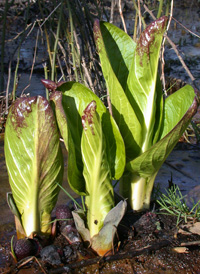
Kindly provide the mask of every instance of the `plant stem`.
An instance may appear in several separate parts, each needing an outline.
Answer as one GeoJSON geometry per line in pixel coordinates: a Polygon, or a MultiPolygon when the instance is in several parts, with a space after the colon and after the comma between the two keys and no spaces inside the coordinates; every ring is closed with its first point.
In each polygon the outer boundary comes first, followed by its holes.
{"type": "Polygon", "coordinates": [[[20,55],[20,51],[21,47],[18,49],[17,60],[14,76],[13,88],[12,95],[12,100],[15,101],[16,95],[17,82],[18,80],[17,81],[17,76],[19,65],[20,55]]]}
{"type": "MultiPolygon", "coordinates": [[[[44,71],[45,79],[48,79],[48,75],[47,66],[45,62],[43,65],[44,71]]],[[[46,93],[46,98],[49,102],[49,91],[46,87],[45,89],[46,93]]]]}
{"type": "Polygon", "coordinates": [[[60,28],[62,16],[63,5],[63,1],[62,0],[61,4],[59,16],[59,19],[57,28],[56,37],[54,45],[53,55],[52,60],[52,65],[51,76],[51,80],[54,81],[55,79],[55,63],[57,51],[58,40],[59,38],[60,28]]]}
{"type": "Polygon", "coordinates": [[[167,0],[166,9],[165,15],[168,16],[169,16],[170,2],[170,0],[167,0]]]}
{"type": "Polygon", "coordinates": [[[86,211],[85,203],[84,196],[81,196],[82,205],[84,212],[85,214],[87,210],[86,211]]]}
{"type": "MultiPolygon", "coordinates": [[[[47,46],[47,51],[49,56],[50,64],[52,64],[52,60],[51,51],[49,37],[47,30],[46,25],[44,25],[44,30],[46,38],[47,46]]],[[[45,19],[43,11],[40,0],[38,0],[38,4],[39,6],[40,12],[44,21],[45,21],[45,19]]]]}
{"type": "Polygon", "coordinates": [[[137,40],[137,27],[138,17],[138,13],[136,9],[135,17],[134,30],[133,40],[136,42],[137,40]]]}
{"type": "Polygon", "coordinates": [[[143,29],[147,28],[146,27],[146,24],[144,19],[142,15],[141,17],[141,12],[138,7],[135,1],[133,0],[134,7],[136,11],[137,15],[139,19],[140,20],[141,20],[143,25],[143,29]]]}
{"type": "Polygon", "coordinates": [[[75,73],[76,81],[78,81],[78,75],[76,67],[76,59],[75,55],[74,40],[74,36],[73,32],[74,32],[73,20],[71,7],[69,1],[67,1],[68,10],[69,12],[70,24],[71,38],[70,36],[71,40],[70,42],[71,46],[71,51],[73,63],[74,73],[75,73]]]}
{"type": "MultiPolygon", "coordinates": [[[[85,197],[85,203],[88,209],[87,214],[87,223],[90,233],[91,239],[94,235],[98,234],[103,225],[105,218],[109,212],[114,206],[114,195],[112,186],[110,182],[110,179],[106,178],[103,184],[108,185],[108,181],[110,185],[108,190],[107,188],[107,194],[105,197],[100,186],[100,188],[97,187],[91,191],[89,195],[85,197]],[[97,196],[95,192],[101,193],[103,194],[101,194],[97,196]]],[[[94,185],[98,186],[98,180],[94,180],[94,185]]]]}
{"type": "Polygon", "coordinates": [[[160,0],[159,5],[158,14],[157,12],[157,17],[158,19],[161,15],[163,7],[163,0],[160,0]]]}
{"type": "Polygon", "coordinates": [[[120,181],[120,193],[124,198],[128,198],[129,203],[132,209],[136,211],[140,211],[151,208],[150,207],[151,195],[154,183],[155,178],[157,174],[158,173],[154,174],[151,178],[143,178],[129,172],[126,172],[120,181]]]}

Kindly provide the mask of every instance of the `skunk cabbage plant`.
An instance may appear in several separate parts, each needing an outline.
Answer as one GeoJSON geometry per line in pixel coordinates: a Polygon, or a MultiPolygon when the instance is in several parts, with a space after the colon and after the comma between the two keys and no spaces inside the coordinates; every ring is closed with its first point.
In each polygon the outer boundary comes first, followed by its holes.
{"type": "MultiPolygon", "coordinates": [[[[115,208],[114,194],[112,184],[112,179],[118,179],[122,176],[125,165],[125,146],[117,125],[113,118],[100,99],[90,90],[81,84],[73,82],[69,82],[59,86],[57,91],[52,93],[50,99],[52,102],[59,128],[68,152],[68,182],[71,187],[77,194],[85,196],[85,203],[87,208],[85,217],[83,217],[84,212],[73,212],[76,226],[84,241],[88,241],[94,250],[100,255],[102,255],[112,248],[113,237],[117,226],[124,214],[126,209],[126,202],[120,202],[115,208]]],[[[42,80],[43,84],[48,87],[49,80],[42,80]]]]}
{"type": "Polygon", "coordinates": [[[149,208],[151,194],[155,178],[161,166],[172,150],[187,127],[193,115],[196,113],[198,105],[194,90],[190,85],[187,85],[165,99],[163,97],[160,79],[158,76],[158,64],[161,44],[166,27],[167,17],[162,17],[149,25],[143,32],[136,43],[124,32],[110,23],[95,21],[94,28],[94,35],[101,63],[103,74],[105,78],[112,107],[113,116],[119,127],[125,143],[126,153],[126,165],[124,173],[120,181],[120,191],[123,196],[129,199],[129,203],[134,210],[141,210],[149,208]]]}
{"type": "Polygon", "coordinates": [[[8,203],[15,216],[17,233],[18,238],[28,237],[32,237],[36,234],[42,236],[48,237],[51,233],[51,225],[49,224],[51,220],[51,212],[56,203],[59,191],[59,187],[57,183],[62,184],[63,172],[63,159],[60,146],[59,133],[53,111],[48,101],[40,96],[27,98],[18,98],[11,106],[6,123],[5,136],[5,155],[10,184],[12,193],[8,193],[8,203]]]}

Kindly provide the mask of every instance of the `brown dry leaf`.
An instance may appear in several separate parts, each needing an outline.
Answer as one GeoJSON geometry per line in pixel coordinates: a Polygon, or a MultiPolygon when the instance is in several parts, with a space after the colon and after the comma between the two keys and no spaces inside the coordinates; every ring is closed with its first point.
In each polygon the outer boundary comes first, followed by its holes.
{"type": "Polygon", "coordinates": [[[200,235],[200,222],[197,222],[193,224],[191,223],[189,223],[181,227],[183,228],[178,230],[182,232],[180,232],[178,232],[186,235],[188,233],[196,234],[200,235]],[[183,229],[187,229],[187,231],[186,231],[183,229]],[[184,234],[183,232],[184,231],[184,234]]]}
{"type": "Polygon", "coordinates": [[[172,249],[174,251],[178,253],[189,253],[188,250],[188,248],[186,247],[176,247],[172,249]]]}
{"type": "Polygon", "coordinates": [[[188,229],[191,233],[200,235],[200,222],[197,222],[195,223],[190,227],[188,229]]]}
{"type": "Polygon", "coordinates": [[[186,235],[191,235],[191,232],[189,232],[180,228],[178,231],[179,234],[186,235]]]}

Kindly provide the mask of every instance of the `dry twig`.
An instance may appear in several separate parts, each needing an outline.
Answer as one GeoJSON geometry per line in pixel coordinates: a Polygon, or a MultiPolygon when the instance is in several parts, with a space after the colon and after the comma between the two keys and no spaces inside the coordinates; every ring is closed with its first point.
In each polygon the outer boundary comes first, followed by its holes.
{"type": "Polygon", "coordinates": [[[173,0],[171,0],[171,7],[170,14],[167,27],[166,30],[166,34],[164,36],[162,44],[161,56],[162,68],[161,78],[163,85],[163,89],[166,96],[167,96],[166,89],[165,75],[164,71],[164,67],[165,63],[164,56],[165,47],[164,46],[167,34],[168,31],[171,23],[173,12],[173,0]]]}
{"type": "Polygon", "coordinates": [[[172,19],[176,22],[182,27],[190,33],[198,38],[200,38],[200,36],[197,34],[193,32],[189,29],[186,27],[176,19],[172,16],[172,19]]]}
{"type": "Polygon", "coordinates": [[[124,29],[124,30],[127,34],[127,30],[124,18],[122,10],[122,7],[121,0],[119,0],[119,12],[122,22],[124,29]]]}
{"type": "Polygon", "coordinates": [[[170,242],[169,240],[163,240],[163,241],[149,245],[140,249],[137,249],[133,251],[132,250],[128,252],[124,253],[119,253],[114,255],[103,257],[98,257],[90,259],[84,260],[67,265],[56,269],[49,272],[50,274],[67,273],[71,273],[71,270],[82,268],[90,265],[99,264],[97,265],[101,264],[101,265],[108,262],[126,259],[130,259],[136,256],[138,256],[147,252],[150,252],[158,250],[164,247],[169,246],[170,242]]]}

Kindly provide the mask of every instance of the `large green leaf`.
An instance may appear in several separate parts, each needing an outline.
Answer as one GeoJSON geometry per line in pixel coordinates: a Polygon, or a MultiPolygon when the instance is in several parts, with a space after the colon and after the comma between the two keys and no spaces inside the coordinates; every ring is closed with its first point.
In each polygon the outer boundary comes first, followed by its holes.
{"type": "Polygon", "coordinates": [[[53,92],[50,97],[50,101],[54,103],[53,107],[55,111],[57,121],[59,129],[65,145],[68,152],[68,182],[70,186],[73,190],[74,191],[80,195],[86,195],[85,181],[82,173],[83,169],[82,160],[80,152],[80,139],[79,135],[78,138],[72,139],[70,127],[62,104],[62,92],[59,91],[53,92]],[[78,139],[78,145],[76,150],[75,148],[76,142],[78,139]]]}
{"type": "Polygon", "coordinates": [[[16,206],[21,216],[21,221],[27,237],[34,233],[41,233],[48,234],[52,231],[49,223],[51,219],[51,212],[56,203],[59,190],[57,183],[62,184],[63,168],[63,161],[59,139],[59,134],[53,112],[47,100],[40,96],[36,97],[17,99],[11,106],[7,120],[5,134],[5,153],[6,161],[9,177],[9,181],[16,206]]]}
{"type": "MultiPolygon", "coordinates": [[[[111,171],[112,178],[119,179],[122,175],[124,170],[125,162],[125,152],[124,143],[118,128],[114,120],[100,99],[90,90],[84,86],[78,83],[72,82],[68,82],[59,87],[62,92],[62,105],[67,118],[68,131],[70,131],[70,142],[73,142],[74,153],[70,152],[71,146],[66,145],[69,151],[69,155],[74,154],[70,162],[72,167],[68,166],[68,179],[71,186],[77,193],[83,193],[87,194],[84,184],[83,179],[79,180],[81,178],[83,171],[83,166],[81,148],[81,140],[83,129],[81,121],[81,117],[84,111],[87,106],[91,101],[95,100],[97,107],[97,112],[99,115],[101,120],[103,132],[105,137],[106,145],[106,152],[111,171]],[[73,169],[75,165],[77,165],[77,169],[73,169]]],[[[59,109],[61,106],[56,105],[59,109]]],[[[62,115],[62,111],[59,113],[62,115]]]]}
{"type": "Polygon", "coordinates": [[[157,75],[157,71],[161,45],[164,33],[166,28],[166,24],[168,19],[164,16],[150,24],[142,33],[138,41],[134,57],[129,74],[127,82],[127,88],[125,92],[132,106],[135,110],[142,126],[143,130],[143,139],[142,152],[146,151],[152,144],[153,140],[154,128],[156,113],[156,103],[157,97],[161,98],[160,94],[162,94],[162,90],[156,90],[157,75]]]}
{"type": "MultiPolygon", "coordinates": [[[[136,44],[130,36],[120,29],[114,25],[107,22],[100,22],[100,27],[107,55],[113,70],[119,82],[124,90],[126,89],[127,80],[129,72],[132,62],[136,45],[136,44]]],[[[95,26],[98,24],[98,20],[95,24],[95,26]]],[[[95,27],[94,28],[95,31],[95,27]]]]}
{"type": "Polygon", "coordinates": [[[136,47],[132,45],[133,50],[127,50],[124,45],[126,40],[129,47],[131,45],[130,39],[121,31],[111,24],[95,22],[94,29],[94,33],[103,72],[106,82],[111,101],[113,111],[113,115],[119,127],[125,143],[127,163],[124,174],[121,180],[121,189],[126,188],[126,197],[130,197],[130,203],[133,209],[140,210],[144,207],[147,208],[150,202],[150,196],[156,174],[164,161],[172,150],[188,124],[195,111],[195,93],[189,86],[163,101],[163,97],[161,84],[158,73],[158,64],[161,44],[166,27],[168,18],[165,15],[149,25],[143,32],[137,42],[136,47]],[[132,56],[131,66],[125,57],[125,56],[132,56]],[[194,108],[190,107],[192,103],[194,108]]]}
{"type": "Polygon", "coordinates": [[[110,168],[106,152],[106,145],[105,138],[103,133],[101,121],[99,116],[96,110],[96,102],[92,101],[86,108],[83,113],[82,118],[82,123],[84,129],[81,142],[81,148],[84,167],[83,168],[83,173],[86,183],[86,189],[88,194],[85,199],[85,202],[88,209],[87,218],[87,224],[90,231],[91,238],[92,237],[99,232],[103,225],[104,220],[109,211],[114,207],[114,194],[112,184],[110,168]]]}
{"type": "MultiPolygon", "coordinates": [[[[162,131],[168,134],[164,136],[164,137],[144,153],[129,163],[127,165],[127,169],[133,173],[144,178],[147,178],[158,172],[165,160],[169,155],[183,133],[187,127],[191,119],[196,112],[198,107],[198,104],[194,92],[190,91],[190,86],[186,86],[182,92],[182,105],[177,105],[181,103],[180,98],[180,93],[178,93],[174,104],[171,104],[170,96],[168,100],[166,100],[166,106],[165,108],[166,112],[171,112],[171,116],[169,113],[165,114],[170,116],[171,118],[177,108],[177,115],[180,118],[178,123],[172,119],[170,121],[170,125],[166,123],[167,129],[162,131]],[[186,113],[183,113],[183,111],[189,107],[186,113]],[[180,117],[181,108],[182,110],[182,119],[180,117]],[[172,125],[174,128],[168,133],[172,125]]],[[[176,96],[173,94],[173,98],[176,96]]]]}
{"type": "Polygon", "coordinates": [[[164,112],[163,123],[161,131],[160,138],[161,139],[167,135],[179,122],[188,110],[189,108],[192,104],[196,95],[192,86],[188,85],[185,86],[166,98],[165,102],[164,103],[164,112]]]}
{"type": "Polygon", "coordinates": [[[95,21],[94,28],[94,34],[97,47],[101,63],[103,74],[106,81],[107,86],[111,101],[113,113],[115,119],[123,136],[125,142],[126,148],[126,156],[129,160],[135,158],[140,152],[142,144],[142,130],[141,125],[134,110],[133,109],[124,91],[125,86],[119,75],[118,70],[120,69],[126,75],[130,65],[123,65],[130,62],[130,60],[127,61],[125,57],[127,50],[129,56],[132,58],[134,51],[134,45],[132,42],[132,49],[131,49],[130,36],[128,39],[126,34],[123,35],[121,30],[110,24],[106,31],[105,30],[107,25],[101,24],[101,28],[98,21],[95,21]],[[125,45],[127,38],[127,43],[130,47],[128,51],[125,45]],[[120,66],[114,61],[121,57],[119,62],[120,66]],[[110,44],[115,46],[109,47],[108,45],[110,44]],[[115,36],[118,41],[114,41],[115,36]],[[107,34],[109,30],[110,34],[107,34]],[[122,39],[118,39],[120,37],[122,39]]]}

